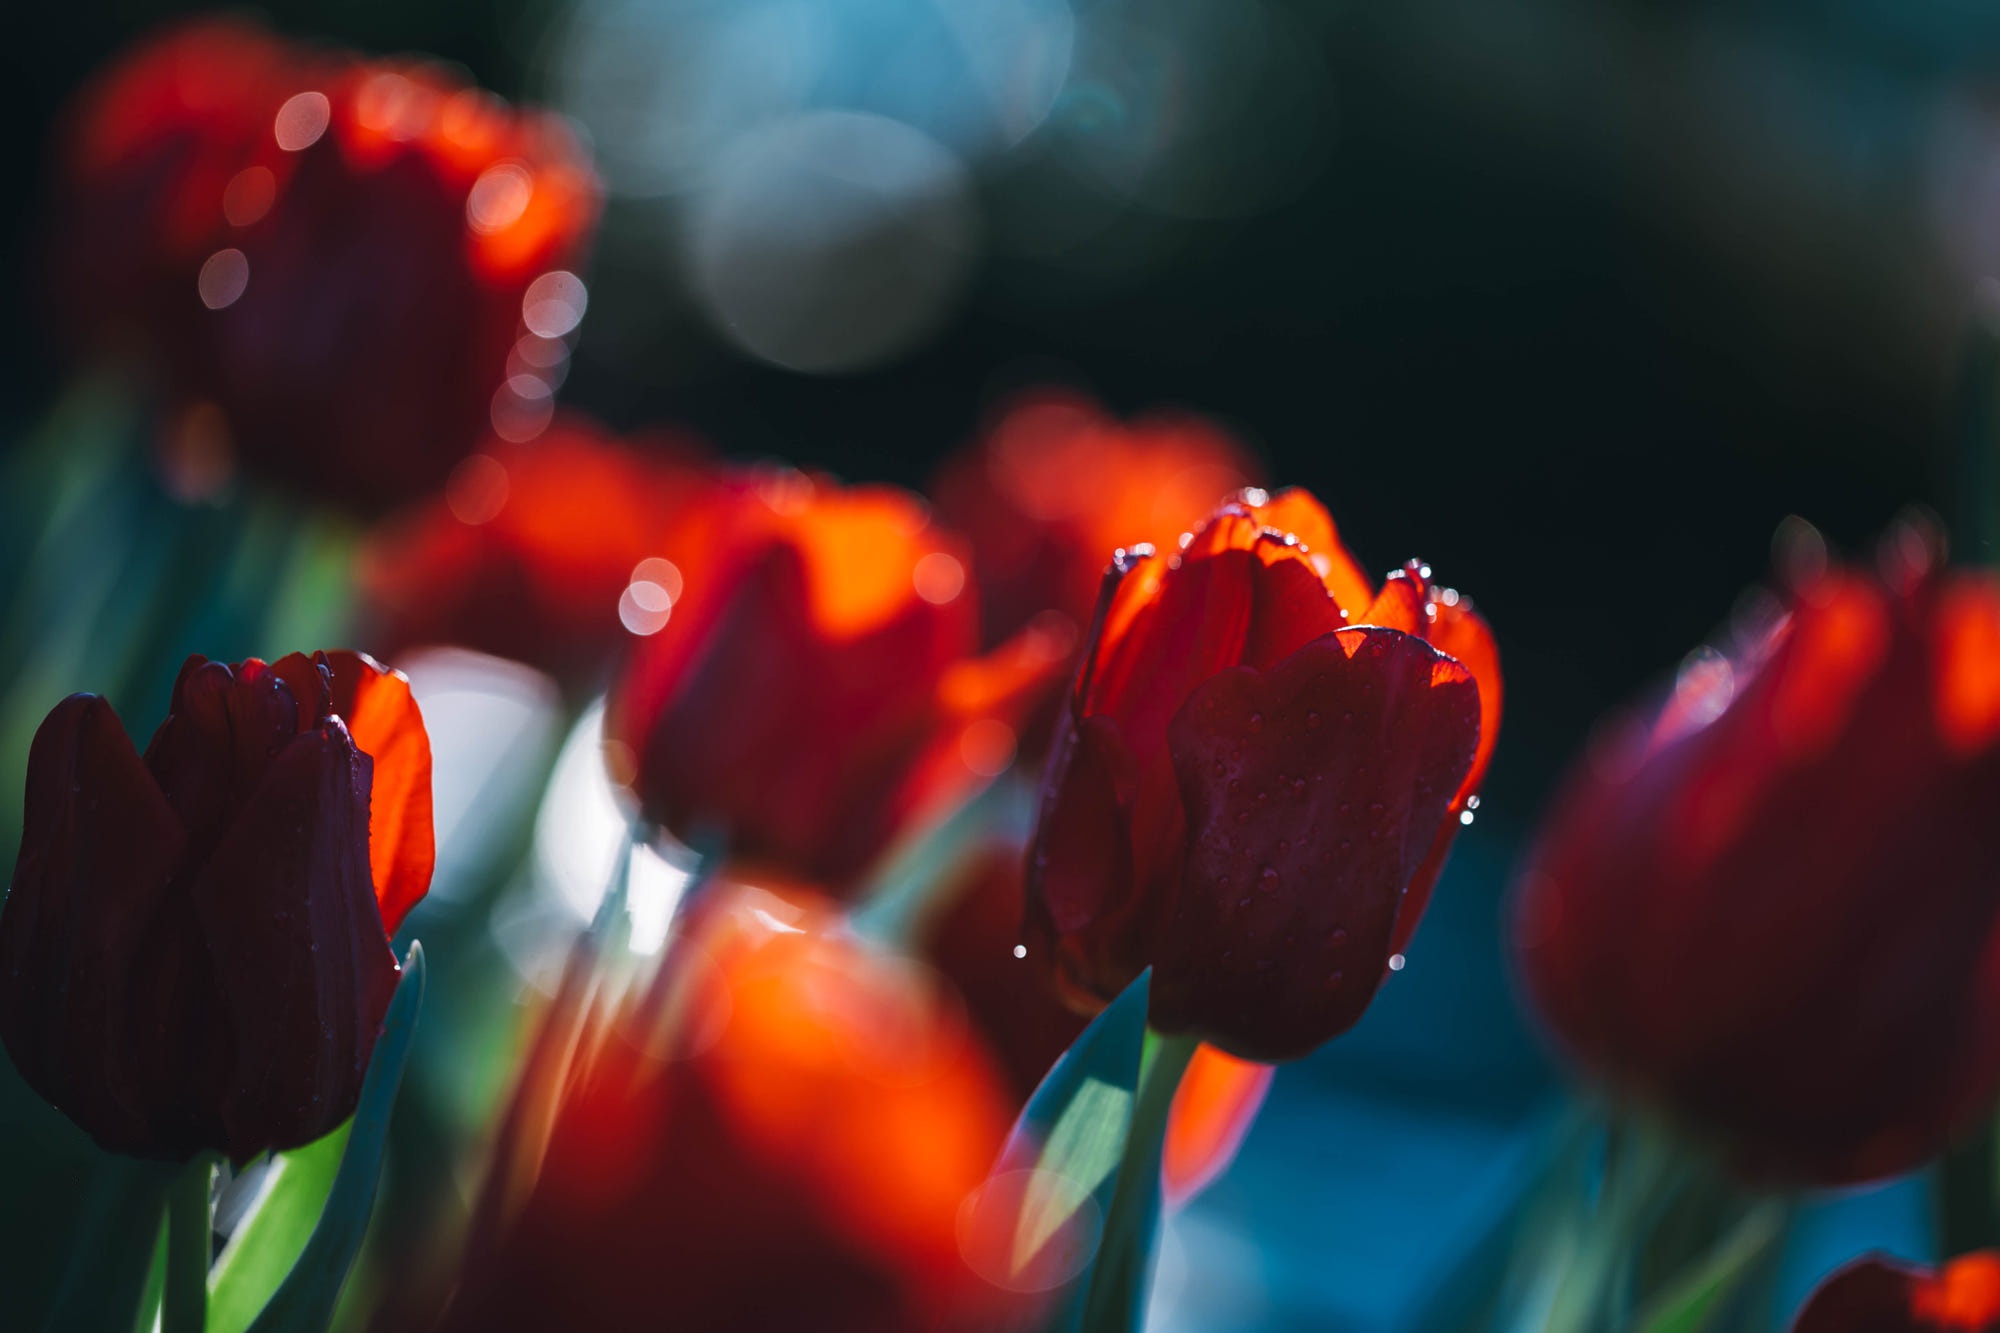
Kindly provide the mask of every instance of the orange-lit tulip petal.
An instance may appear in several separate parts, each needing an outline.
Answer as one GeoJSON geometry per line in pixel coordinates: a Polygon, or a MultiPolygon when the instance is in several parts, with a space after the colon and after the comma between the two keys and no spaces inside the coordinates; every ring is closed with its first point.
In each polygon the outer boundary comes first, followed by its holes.
{"type": "Polygon", "coordinates": [[[1168,1201],[1178,1203],[1193,1197],[1223,1172],[1234,1158],[1263,1103],[1276,1070],[1271,1065],[1237,1059],[1206,1044],[1198,1048],[1184,1073],[1174,1098],[1164,1144],[1163,1181],[1168,1201]]]}
{"type": "Polygon", "coordinates": [[[373,780],[368,836],[373,882],[384,928],[392,935],[429,886],[435,863],[430,749],[427,733],[406,676],[386,669],[364,654],[338,650],[324,655],[331,671],[332,709],[346,724],[356,746],[373,761],[373,780]]]}
{"type": "Polygon", "coordinates": [[[2000,1333],[2000,1253],[1983,1251],[1961,1256],[1934,1272],[1878,1255],[1865,1256],[1838,1269],[1813,1292],[1792,1326],[1792,1333],[2000,1333]]]}

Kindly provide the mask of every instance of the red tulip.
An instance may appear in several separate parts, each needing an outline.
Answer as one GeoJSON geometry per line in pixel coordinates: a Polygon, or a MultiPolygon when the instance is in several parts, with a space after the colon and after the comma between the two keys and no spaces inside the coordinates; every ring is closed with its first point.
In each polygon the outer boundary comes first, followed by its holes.
{"type": "Polygon", "coordinates": [[[1872,1254],[1851,1262],[1832,1274],[1814,1291],[1792,1326],[1792,1333],[2000,1333],[2000,1253],[1984,1251],[1959,1257],[1935,1272],[1872,1254]]]}
{"type": "Polygon", "coordinates": [[[626,623],[642,624],[660,611],[634,599],[679,590],[680,572],[663,554],[685,511],[709,496],[713,487],[694,447],[673,439],[633,448],[615,442],[590,422],[561,418],[546,435],[524,446],[493,440],[457,467],[443,493],[377,529],[362,551],[358,578],[378,629],[372,639],[392,661],[412,645],[451,643],[532,664],[571,682],[593,685],[625,640],[626,623]]]}
{"type": "MultiPolygon", "coordinates": [[[[1046,974],[1017,954],[1023,911],[1023,848],[1010,842],[993,842],[974,851],[961,873],[942,889],[940,906],[920,925],[915,942],[920,955],[959,987],[973,1023],[1010,1077],[1013,1106],[1021,1107],[1089,1021],[1060,1001],[1046,974]]],[[[1274,1071],[1270,1066],[1237,1060],[1207,1045],[1199,1048],[1183,1076],[1169,1119],[1163,1166],[1167,1195],[1177,1201],[1197,1193],[1229,1165],[1263,1102],[1274,1071]]]]}
{"type": "Polygon", "coordinates": [[[427,888],[432,864],[428,738],[405,681],[352,652],[227,665],[193,657],[181,671],[169,713],[141,758],[106,701],[86,694],[65,699],[40,726],[29,757],[22,847],[0,922],[0,1035],[24,1079],[110,1151],[180,1160],[208,1148],[238,1160],[316,1140],[350,1115],[399,970],[388,937],[427,888]]]}
{"type": "Polygon", "coordinates": [[[1690,658],[1666,707],[1649,725],[1630,724],[1594,745],[1554,808],[1516,887],[1516,958],[1528,995],[1563,1048],[1617,1092],[1666,1113],[1719,1148],[1745,1177],[1778,1183],[1835,1184],[1912,1168],[1985,1118],[2000,1087],[2000,844],[1990,835],[2000,776],[2000,585],[1982,574],[1921,574],[1888,582],[1838,569],[1802,586],[1781,625],[1733,659],[1706,652],[1690,658]]]}
{"type": "Polygon", "coordinates": [[[941,514],[971,543],[973,578],[980,591],[987,642],[998,642],[1046,612],[1060,613],[1078,633],[1089,619],[1109,552],[1142,544],[1165,546],[1205,518],[1224,498],[1259,480],[1256,461],[1219,427],[1194,415],[1158,414],[1122,424],[1082,394],[1040,389],[1014,399],[985,438],[948,461],[931,489],[941,514]]]}
{"type": "Polygon", "coordinates": [[[1032,630],[985,657],[975,658],[978,619],[961,542],[933,525],[917,499],[884,486],[843,490],[790,472],[740,479],[684,524],[669,555],[682,578],[670,611],[645,626],[612,699],[607,729],[616,778],[631,780],[645,814],[685,841],[720,845],[735,857],[844,890],[913,821],[942,810],[1008,765],[1019,719],[1060,667],[1061,650],[1032,630]]]}
{"type": "Polygon", "coordinates": [[[1223,508],[1171,558],[1144,552],[1119,560],[1108,585],[1046,779],[1029,878],[1027,944],[1078,1006],[1100,1005],[1152,965],[1152,1021],[1162,1032],[1191,1033],[1241,1058],[1275,1061],[1300,1057],[1356,1022],[1415,925],[1464,805],[1476,790],[1497,726],[1500,681],[1490,634],[1464,598],[1429,584],[1427,569],[1414,563],[1377,592],[1340,546],[1331,521],[1312,497],[1295,490],[1269,500],[1257,491],[1223,508]]]}
{"type": "Polygon", "coordinates": [[[244,25],[205,22],[147,42],[95,80],[75,107],[55,204],[57,297],[88,340],[125,333],[163,374],[178,420],[166,439],[169,474],[193,488],[211,486],[238,462],[259,477],[361,509],[377,509],[430,491],[491,428],[517,440],[538,432],[584,295],[573,275],[595,223],[599,190],[587,160],[559,118],[515,111],[437,68],[404,62],[367,62],[287,44],[244,25]]]}
{"type": "MultiPolygon", "coordinates": [[[[495,1171],[483,1200],[445,1329],[540,1328],[733,1330],[792,1328],[869,1333],[998,1326],[981,1318],[1007,1299],[975,1277],[958,1250],[960,1207],[983,1180],[1009,1128],[1003,1091],[991,1064],[932,980],[842,933],[828,905],[726,886],[695,909],[689,931],[646,992],[587,1024],[569,1073],[524,1081],[518,1098],[552,1100],[553,1116],[539,1170],[495,1171]]],[[[516,1161],[517,1144],[502,1139],[500,1162],[516,1161]]]]}

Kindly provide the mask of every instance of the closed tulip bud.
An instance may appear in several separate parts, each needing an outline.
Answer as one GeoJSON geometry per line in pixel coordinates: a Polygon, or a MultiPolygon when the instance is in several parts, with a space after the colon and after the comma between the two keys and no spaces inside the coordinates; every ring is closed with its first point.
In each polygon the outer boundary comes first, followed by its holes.
{"type": "Polygon", "coordinates": [[[1792,1333],[2000,1333],[2000,1253],[1985,1251],[1960,1256],[1936,1272],[1873,1254],[1854,1261],[1833,1273],[1814,1291],[1792,1325],[1792,1333]]]}
{"type": "Polygon", "coordinates": [[[110,1151],[175,1160],[213,1149],[238,1160],[316,1140],[351,1114],[399,971],[388,937],[427,888],[432,864],[428,740],[406,682],[353,653],[226,665],[193,657],[182,670],[169,711],[142,758],[105,700],[78,694],[60,703],[38,730],[29,757],[22,847],[0,922],[0,1037],[25,1081],[110,1151]]]}
{"type": "Polygon", "coordinates": [[[363,511],[377,511],[434,489],[491,429],[517,441],[540,433],[585,296],[575,273],[594,228],[601,192],[586,155],[558,117],[512,109],[440,68],[409,61],[362,61],[282,41],[243,24],[196,24],[143,44],[91,84],[72,112],[72,132],[60,165],[53,242],[57,303],[86,342],[127,345],[157,372],[173,420],[161,440],[169,481],[191,492],[213,488],[238,466],[258,479],[363,511]]]}
{"type": "Polygon", "coordinates": [[[1299,1058],[1357,1021],[1415,926],[1464,807],[1476,790],[1499,720],[1499,676],[1491,635],[1463,597],[1430,584],[1427,569],[1414,563],[1377,590],[1343,550],[1326,512],[1303,491],[1269,498],[1255,491],[1219,510],[1175,555],[1124,554],[1113,569],[1054,748],[1030,861],[1025,943],[1079,1007],[1100,1006],[1151,965],[1152,1023],[1163,1032],[1193,1034],[1243,1059],[1299,1058]]]}
{"type": "Polygon", "coordinates": [[[999,1076],[936,978],[846,936],[828,903],[723,885],[703,899],[653,981],[623,1003],[586,1020],[568,1071],[530,1061],[509,1126],[523,1125],[522,1107],[552,1105],[545,1150],[528,1160],[503,1136],[443,1329],[582,1328],[605,1330],[807,1329],[870,1333],[1027,1326],[993,1321],[1017,1301],[979,1278],[960,1253],[963,1205],[982,1182],[1009,1128],[999,1076]]]}
{"type": "Polygon", "coordinates": [[[1839,1184],[1895,1174],[1919,1164],[1986,1117],[2000,1086],[2000,859],[1991,813],[2000,800],[2000,583],[1988,576],[1904,568],[1886,579],[1839,567],[1807,577],[1779,618],[1732,655],[1703,650],[1688,659],[1665,706],[1652,719],[1624,721],[1596,740],[1553,808],[1518,880],[1512,930],[1517,968],[1529,998],[1558,1044],[1597,1082],[1713,1145],[1744,1178],[1772,1184],[1839,1184]]]}
{"type": "Polygon", "coordinates": [[[652,617],[635,625],[632,655],[612,696],[606,730],[614,777],[631,785],[645,815],[685,841],[843,891],[915,820],[941,811],[1010,765],[1020,717],[1057,682],[1063,651],[1032,629],[980,658],[977,611],[960,540],[933,525],[916,497],[886,487],[840,488],[792,472],[736,478],[682,526],[670,551],[681,584],[652,617]]]}

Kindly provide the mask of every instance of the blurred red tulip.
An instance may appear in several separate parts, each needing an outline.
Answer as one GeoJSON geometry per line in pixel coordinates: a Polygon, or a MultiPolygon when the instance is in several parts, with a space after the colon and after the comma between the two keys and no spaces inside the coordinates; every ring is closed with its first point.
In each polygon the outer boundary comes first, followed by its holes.
{"type": "Polygon", "coordinates": [[[490,1177],[445,1329],[806,1329],[879,1333],[993,1325],[984,1318],[1010,1299],[977,1278],[959,1254],[960,1205],[983,1180],[1010,1126],[999,1078],[956,1010],[926,975],[843,934],[829,905],[725,885],[703,900],[647,991],[585,1025],[576,1061],[554,1087],[523,1083],[519,1099],[552,1098],[553,1118],[539,1169],[490,1177]]]}
{"type": "Polygon", "coordinates": [[[670,555],[682,576],[679,596],[639,633],[605,727],[615,777],[633,786],[645,815],[692,845],[720,844],[730,856],[845,890],[912,821],[944,809],[1010,764],[1020,717],[1057,681],[1063,650],[1034,629],[977,658],[977,611],[960,540],[934,526],[917,498],[887,487],[839,488],[794,472],[740,477],[682,526],[670,555]]]}
{"type": "Polygon", "coordinates": [[[56,301],[86,341],[131,344],[161,372],[177,420],[163,441],[170,480],[199,491],[237,466],[316,498],[374,511],[434,488],[490,429],[523,440],[545,426],[567,334],[583,311],[583,285],[573,276],[595,224],[600,192],[587,158],[559,118],[508,108],[435,66],[358,59],[285,43],[245,24],[205,21],[152,38],[101,74],[78,99],[59,168],[53,230],[56,301]]]}
{"type": "Polygon", "coordinates": [[[1799,587],[1783,622],[1733,659],[1706,650],[1687,659],[1667,707],[1648,725],[1626,722],[1595,742],[1551,814],[1517,884],[1514,930],[1516,962],[1530,999],[1562,1046],[1595,1077],[1717,1144],[1741,1174],[1761,1182],[1834,1184],[1909,1170],[1985,1119],[2000,1087],[2000,844],[1989,832],[2000,795],[2000,583],[1989,576],[1903,570],[1887,581],[1836,568],[1799,587]]]}
{"type": "Polygon", "coordinates": [[[2000,1333],[2000,1253],[1984,1251],[1956,1258],[1937,1272],[1872,1255],[1853,1261],[1831,1275],[1814,1291],[1792,1326],[1792,1333],[2000,1333]]]}
{"type": "Polygon", "coordinates": [[[457,467],[442,493],[376,529],[361,552],[357,577],[376,629],[371,641],[392,661],[411,646],[449,643],[529,663],[574,684],[593,688],[622,645],[627,624],[644,625],[679,593],[680,569],[662,555],[685,512],[711,494],[712,484],[699,448],[676,438],[619,444],[587,420],[559,417],[549,433],[524,446],[493,439],[457,467]],[[660,601],[654,608],[637,603],[645,596],[660,601]]]}
{"type": "Polygon", "coordinates": [[[38,730],[29,760],[22,848],[0,922],[0,1035],[25,1081],[110,1151],[177,1159],[214,1148],[241,1162],[263,1150],[292,1148],[320,1137],[350,1115],[399,971],[388,937],[428,887],[432,864],[428,738],[405,681],[355,653],[226,665],[192,657],[176,682],[171,709],[141,758],[107,703],[81,694],[60,703],[38,730]]]}
{"type": "Polygon", "coordinates": [[[1013,399],[986,437],[946,462],[931,488],[940,512],[971,544],[973,578],[979,589],[986,641],[995,644],[1047,611],[1063,614],[1077,634],[1088,621],[1111,552],[1145,543],[1164,548],[1208,516],[1226,497],[1260,480],[1257,462],[1217,425],[1190,414],[1160,414],[1120,423],[1083,395],[1045,388],[1013,399]]]}
{"type": "MultiPolygon", "coordinates": [[[[939,894],[940,906],[920,925],[915,942],[919,954],[959,988],[974,1024],[1009,1075],[1014,1107],[1022,1106],[1089,1021],[1059,1000],[1046,973],[1017,955],[1023,912],[1023,847],[998,840],[977,849],[939,894]]],[[[1236,1060],[1210,1047],[1201,1047],[1184,1073],[1168,1126],[1164,1166],[1168,1198],[1180,1201],[1198,1192],[1228,1166],[1263,1102],[1273,1072],[1270,1066],[1236,1060]]]]}
{"type": "Polygon", "coordinates": [[[1431,586],[1424,566],[1396,572],[1378,593],[1345,552],[1325,511],[1303,491],[1269,498],[1255,491],[1219,510],[1176,556],[1126,555],[1111,573],[1049,769],[1029,872],[1027,946],[1079,1007],[1102,1005],[1151,964],[1153,1022],[1162,1032],[1194,1034],[1241,1058],[1275,1061],[1300,1057],[1356,1022],[1412,929],[1490,751],[1500,709],[1497,659],[1487,627],[1456,592],[1431,586]]]}

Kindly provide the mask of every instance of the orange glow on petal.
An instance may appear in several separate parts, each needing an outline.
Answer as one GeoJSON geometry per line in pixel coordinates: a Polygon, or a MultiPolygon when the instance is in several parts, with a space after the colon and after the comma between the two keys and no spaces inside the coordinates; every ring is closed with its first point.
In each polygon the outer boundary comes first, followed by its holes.
{"type": "Polygon", "coordinates": [[[1984,1251],[1963,1256],[1947,1264],[1936,1278],[1916,1284],[1911,1295],[1911,1313],[1945,1330],[1961,1330],[1965,1333],[1979,1333],[2000,1318],[2000,1253],[1984,1251]]]}
{"type": "Polygon", "coordinates": [[[1210,1045],[1201,1045],[1190,1062],[1172,1103],[1163,1156],[1164,1185],[1169,1200],[1179,1204],[1202,1190],[1226,1169],[1238,1150],[1266,1096],[1275,1071],[1274,1066],[1238,1059],[1210,1045]]]}
{"type": "Polygon", "coordinates": [[[430,745],[421,715],[402,673],[388,671],[362,654],[340,650],[325,655],[333,673],[333,708],[346,724],[355,746],[373,760],[369,839],[371,871],[385,931],[391,935],[429,886],[435,861],[430,745]]]}
{"type": "Polygon", "coordinates": [[[934,555],[951,556],[941,535],[926,532],[927,516],[922,506],[908,495],[882,486],[840,491],[825,487],[783,531],[802,554],[814,620],[829,636],[855,638],[891,620],[917,599],[924,583],[932,593],[942,593],[945,573],[937,564],[923,565],[934,555]]]}
{"type": "Polygon", "coordinates": [[[1334,522],[1324,506],[1309,491],[1294,486],[1269,497],[1264,503],[1252,505],[1252,511],[1261,525],[1293,536],[1307,548],[1308,556],[1334,598],[1352,621],[1358,622],[1362,614],[1376,599],[1373,584],[1341,543],[1334,522]]]}
{"type": "Polygon", "coordinates": [[[1937,706],[1939,730],[1948,748],[1961,755],[1976,754],[2000,739],[2000,587],[1991,575],[1966,575],[1955,576],[1942,590],[1937,609],[1937,706]]]}
{"type": "Polygon", "coordinates": [[[1425,635],[1435,648],[1467,667],[1478,686],[1480,705],[1480,739],[1474,763],[1462,785],[1454,809],[1479,790],[1500,732],[1504,691],[1498,648],[1489,626],[1476,610],[1471,600],[1454,592],[1442,597],[1434,590],[1432,604],[1433,613],[1425,635]]]}

